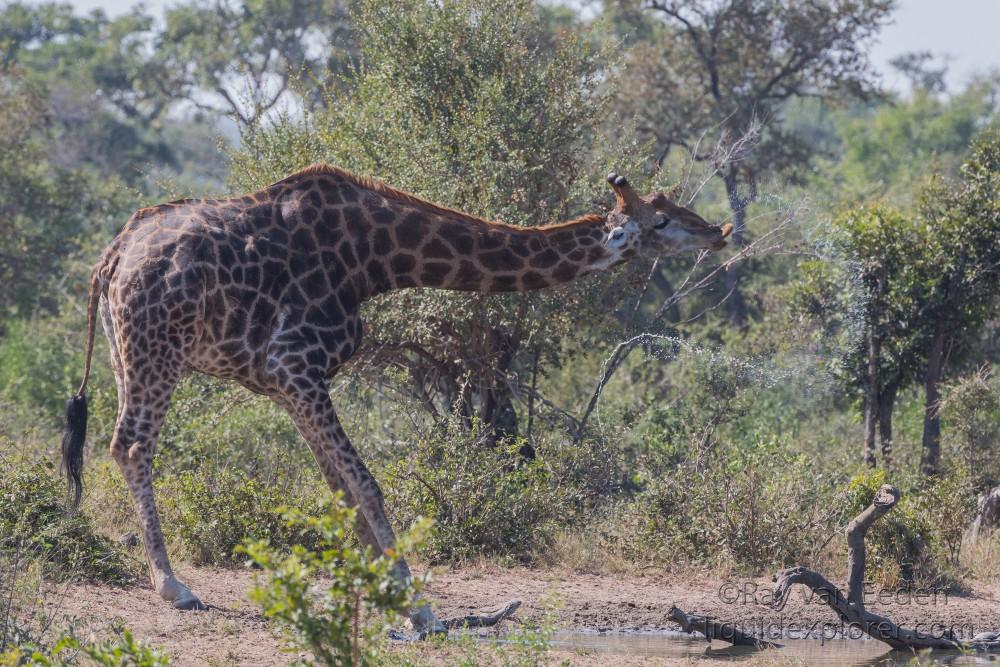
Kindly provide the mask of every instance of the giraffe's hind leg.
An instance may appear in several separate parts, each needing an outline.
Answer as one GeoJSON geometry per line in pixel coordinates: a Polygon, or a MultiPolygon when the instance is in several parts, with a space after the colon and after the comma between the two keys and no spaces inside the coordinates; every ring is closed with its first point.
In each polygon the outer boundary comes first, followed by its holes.
{"type": "Polygon", "coordinates": [[[159,595],[178,609],[204,609],[205,607],[189,588],[178,580],[173,573],[169,560],[154,499],[152,469],[157,437],[163,422],[173,390],[180,378],[182,366],[174,353],[133,355],[128,342],[119,339],[119,344],[112,347],[114,356],[120,352],[119,362],[122,366],[119,382],[119,414],[110,448],[112,456],[119,466],[132,496],[141,530],[152,584],[159,595]]]}

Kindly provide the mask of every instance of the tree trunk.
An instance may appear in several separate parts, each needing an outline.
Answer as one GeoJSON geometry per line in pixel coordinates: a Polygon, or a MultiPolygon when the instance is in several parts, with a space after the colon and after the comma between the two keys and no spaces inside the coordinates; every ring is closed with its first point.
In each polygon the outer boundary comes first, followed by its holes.
{"type": "Polygon", "coordinates": [[[864,424],[864,443],[863,460],[868,467],[876,467],[875,439],[880,415],[880,399],[882,389],[880,379],[882,333],[879,324],[882,318],[883,304],[886,286],[885,271],[879,271],[876,280],[875,291],[868,305],[867,312],[867,356],[866,389],[864,424]]]}
{"type": "Polygon", "coordinates": [[[690,614],[686,613],[675,605],[668,611],[668,618],[680,625],[682,631],[686,633],[700,632],[709,643],[715,638],[738,646],[751,646],[759,649],[770,648],[780,648],[782,645],[756,638],[743,632],[737,627],[737,623],[714,621],[712,617],[690,614]]]}
{"type": "Polygon", "coordinates": [[[876,462],[876,451],[875,447],[876,431],[880,414],[879,399],[880,395],[879,378],[879,369],[881,342],[874,325],[870,323],[868,334],[868,356],[864,421],[864,440],[863,461],[869,467],[875,468],[876,462]]]}
{"type": "MultiPolygon", "coordinates": [[[[739,185],[738,178],[739,171],[736,166],[731,166],[727,171],[724,179],[728,201],[733,215],[733,231],[730,237],[731,242],[736,246],[742,246],[744,242],[744,230],[746,222],[746,208],[756,190],[752,185],[751,194],[746,197],[740,197],[738,190],[739,185]]],[[[740,284],[742,269],[742,263],[734,263],[725,273],[725,280],[726,308],[730,323],[733,327],[741,330],[745,329],[748,317],[747,306],[740,284]]]]}
{"type": "Polygon", "coordinates": [[[925,408],[922,444],[921,473],[930,476],[938,474],[940,466],[940,417],[938,407],[940,396],[939,385],[942,375],[946,337],[944,321],[939,320],[936,325],[935,331],[928,354],[927,366],[925,380],[925,408]]]}
{"type": "MultiPolygon", "coordinates": [[[[505,379],[520,346],[520,341],[502,329],[490,327],[488,335],[489,345],[488,364],[478,384],[480,388],[478,416],[482,425],[488,429],[488,439],[494,445],[511,441],[519,436],[519,426],[514,394],[505,379]]],[[[518,450],[522,459],[534,459],[536,454],[531,442],[525,442],[518,450]]]]}
{"type": "Polygon", "coordinates": [[[878,403],[880,442],[881,446],[882,464],[885,469],[891,468],[893,451],[892,420],[895,401],[897,396],[900,382],[898,376],[887,383],[881,391],[878,403]]]}
{"type": "Polygon", "coordinates": [[[941,432],[939,408],[940,394],[939,387],[945,362],[945,347],[948,340],[946,318],[943,314],[957,308],[956,302],[958,290],[964,279],[967,250],[964,246],[960,249],[954,272],[945,285],[942,306],[937,315],[934,333],[927,356],[927,366],[925,380],[925,410],[922,443],[921,472],[927,476],[937,475],[940,471],[940,442],[941,432]]]}

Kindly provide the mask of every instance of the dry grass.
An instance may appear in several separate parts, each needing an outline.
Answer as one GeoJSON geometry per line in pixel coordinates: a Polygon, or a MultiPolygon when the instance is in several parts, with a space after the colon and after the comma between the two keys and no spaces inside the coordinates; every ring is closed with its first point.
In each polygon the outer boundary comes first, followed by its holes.
{"type": "Polygon", "coordinates": [[[573,529],[556,532],[544,547],[537,550],[533,555],[533,561],[544,567],[570,570],[574,572],[600,575],[613,574],[636,574],[640,568],[623,554],[609,549],[607,543],[599,538],[592,529],[573,529]]]}
{"type": "Polygon", "coordinates": [[[960,559],[962,567],[970,573],[974,579],[988,583],[1000,583],[1000,530],[995,530],[990,534],[982,535],[974,539],[971,535],[967,534],[963,542],[960,559]]]}

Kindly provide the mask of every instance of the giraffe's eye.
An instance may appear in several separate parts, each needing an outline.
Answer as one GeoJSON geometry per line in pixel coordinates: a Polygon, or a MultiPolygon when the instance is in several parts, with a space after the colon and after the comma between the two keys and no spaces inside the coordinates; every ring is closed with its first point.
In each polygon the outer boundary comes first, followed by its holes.
{"type": "Polygon", "coordinates": [[[666,215],[660,214],[658,217],[657,221],[654,225],[654,229],[659,230],[663,229],[669,225],[671,221],[666,215]]]}

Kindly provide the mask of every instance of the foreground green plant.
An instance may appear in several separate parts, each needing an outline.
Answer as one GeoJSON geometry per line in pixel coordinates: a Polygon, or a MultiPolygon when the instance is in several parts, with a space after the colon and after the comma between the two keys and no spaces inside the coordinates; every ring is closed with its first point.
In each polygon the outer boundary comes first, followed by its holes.
{"type": "Polygon", "coordinates": [[[169,659],[166,654],[134,638],[130,630],[124,629],[118,639],[96,642],[81,642],[71,631],[64,633],[50,649],[30,646],[20,646],[0,655],[0,663],[3,667],[25,665],[44,667],[62,667],[81,664],[91,664],[103,667],[169,667],[169,659]]]}
{"type": "MultiPolygon", "coordinates": [[[[240,548],[266,575],[267,583],[257,585],[249,594],[268,618],[275,620],[291,637],[293,649],[311,651],[316,663],[326,665],[359,665],[376,659],[376,640],[414,603],[418,582],[401,582],[393,576],[398,560],[425,538],[430,526],[429,520],[418,520],[412,529],[399,535],[396,548],[377,555],[368,547],[359,549],[349,545],[347,535],[357,519],[357,510],[346,506],[339,495],[322,516],[308,516],[296,510],[288,510],[283,514],[289,526],[311,531],[316,535],[315,548],[296,544],[289,554],[283,554],[264,540],[250,541],[240,548]]],[[[308,660],[300,660],[300,664],[313,664],[308,660]]]]}

